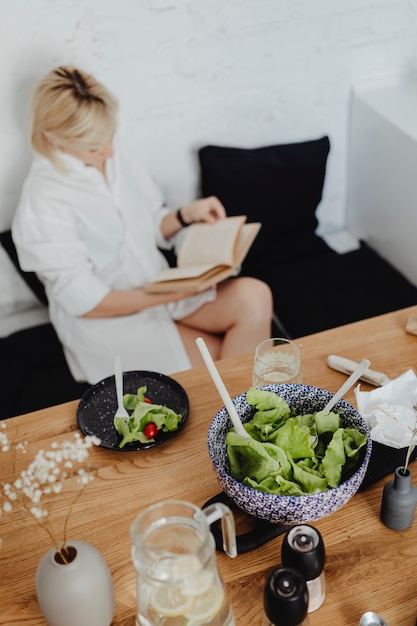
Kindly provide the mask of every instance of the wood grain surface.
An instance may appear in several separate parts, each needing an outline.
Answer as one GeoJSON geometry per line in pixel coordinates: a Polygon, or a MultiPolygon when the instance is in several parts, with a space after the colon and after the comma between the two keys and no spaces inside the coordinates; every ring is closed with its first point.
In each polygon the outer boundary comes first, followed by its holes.
{"type": "MultiPolygon", "coordinates": [[[[196,368],[172,376],[185,388],[190,400],[190,413],[184,430],[161,446],[136,452],[121,452],[95,448],[90,455],[89,469],[95,476],[74,507],[68,525],[68,538],[92,543],[108,561],[116,589],[115,626],[134,626],[136,597],[135,589],[136,577],[131,558],[130,526],[135,516],[147,506],[157,501],[172,498],[188,500],[200,506],[220,491],[207,451],[207,432],[211,419],[223,405],[205,368],[196,368]]],[[[382,525],[379,515],[383,487],[390,475],[365,491],[359,493],[339,511],[313,524],[322,534],[326,550],[326,598],[321,608],[310,616],[310,626],[357,626],[361,615],[368,610],[376,611],[392,626],[415,626],[417,615],[417,520],[407,531],[393,531],[382,525]]],[[[347,377],[328,368],[325,357],[332,352],[355,360],[370,359],[372,369],[385,371],[392,379],[411,367],[417,371],[417,337],[404,332],[408,317],[416,311],[414,307],[295,340],[301,351],[303,382],[335,392],[347,377]]],[[[49,546],[48,537],[27,512],[18,510],[0,517],[0,625],[44,625],[36,598],[35,577],[37,565],[49,546]]],[[[232,559],[218,552],[218,563],[233,605],[237,626],[254,626],[261,623],[263,588],[269,571],[280,564],[281,535],[257,549],[232,559]]],[[[8,432],[15,441],[26,440],[30,442],[28,456],[77,430],[76,417],[77,401],[7,420],[8,432]]],[[[218,368],[231,395],[236,396],[250,387],[253,354],[217,362],[218,368]]],[[[78,488],[73,479],[67,481],[64,492],[55,498],[50,519],[58,534],[71,501],[78,488]]],[[[0,453],[0,480],[6,481],[11,479],[11,461],[8,454],[0,453]]],[[[239,528],[250,521],[237,514],[239,528]]],[[[354,394],[351,390],[344,398],[355,405],[354,394]]],[[[371,390],[370,386],[362,384],[362,390],[371,390]]]]}

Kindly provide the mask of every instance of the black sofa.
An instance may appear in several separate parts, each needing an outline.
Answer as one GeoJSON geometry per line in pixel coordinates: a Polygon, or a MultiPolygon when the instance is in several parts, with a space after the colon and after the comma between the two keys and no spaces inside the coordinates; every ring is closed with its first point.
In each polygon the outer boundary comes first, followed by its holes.
{"type": "Polygon", "coordinates": [[[330,145],[329,137],[325,136],[311,141],[249,149],[215,146],[206,146],[199,150],[202,195],[216,195],[224,204],[229,215],[246,214],[249,221],[261,221],[263,225],[242,266],[242,274],[257,277],[267,282],[273,292],[275,313],[275,327],[273,332],[295,338],[413,305],[417,303],[417,288],[362,240],[358,249],[341,254],[330,248],[324,240],[316,234],[318,223],[316,211],[321,199],[330,145]]]}
{"type": "MultiPolygon", "coordinates": [[[[68,367],[62,346],[51,323],[46,323],[19,331],[0,339],[0,370],[2,381],[0,400],[0,419],[6,418],[44,408],[68,401],[79,399],[88,388],[88,384],[75,381],[68,367]]],[[[31,272],[25,272],[20,268],[10,231],[0,232],[0,242],[20,275],[42,305],[46,307],[48,303],[44,287],[35,274],[31,272]]]]}
{"type": "MultiPolygon", "coordinates": [[[[417,304],[417,288],[363,241],[359,249],[343,254],[335,253],[316,232],[318,224],[316,211],[321,199],[330,144],[327,136],[311,141],[249,149],[209,146],[202,147],[198,152],[201,174],[201,196],[218,195],[230,215],[246,214],[249,221],[261,221],[263,225],[242,267],[242,274],[260,278],[270,285],[274,297],[275,315],[272,334],[295,338],[390,311],[417,304]]],[[[89,385],[74,382],[66,362],[62,348],[50,323],[17,332],[0,340],[0,366],[3,384],[0,405],[0,419],[80,398],[89,385]]],[[[43,286],[34,274],[21,271],[9,231],[0,234],[0,240],[21,275],[43,305],[48,305],[43,286]]]]}

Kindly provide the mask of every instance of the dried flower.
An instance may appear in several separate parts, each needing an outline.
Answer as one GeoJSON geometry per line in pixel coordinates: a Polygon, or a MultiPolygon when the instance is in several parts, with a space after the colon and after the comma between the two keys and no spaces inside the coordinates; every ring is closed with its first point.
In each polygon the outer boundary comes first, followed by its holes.
{"type": "Polygon", "coordinates": [[[413,431],[412,431],[410,443],[407,451],[405,463],[403,468],[402,471],[403,474],[406,474],[408,465],[411,455],[414,450],[416,446],[417,440],[417,405],[414,405],[413,407],[415,414],[415,421],[413,431]]]}
{"type": "MultiPolygon", "coordinates": [[[[71,441],[53,442],[48,450],[39,450],[32,461],[15,479],[8,482],[3,482],[0,492],[0,514],[11,512],[17,504],[22,504],[34,517],[38,524],[45,529],[64,562],[66,550],[66,529],[69,516],[73,505],[80,495],[83,488],[93,479],[92,475],[87,473],[84,468],[78,467],[87,460],[91,446],[100,444],[100,440],[92,435],[84,438],[77,431],[71,441]],[[75,476],[81,487],[71,505],[64,523],[64,534],[63,541],[58,542],[48,523],[48,510],[43,501],[43,496],[60,495],[65,479],[75,476]]],[[[28,446],[27,442],[20,442],[13,447],[8,439],[6,422],[0,422],[0,447],[2,452],[11,453],[15,462],[17,453],[26,454],[28,446]]]]}

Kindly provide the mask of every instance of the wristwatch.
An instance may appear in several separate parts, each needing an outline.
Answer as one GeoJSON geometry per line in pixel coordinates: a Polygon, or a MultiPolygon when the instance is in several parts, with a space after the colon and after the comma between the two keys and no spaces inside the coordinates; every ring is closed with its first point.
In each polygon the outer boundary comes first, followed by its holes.
{"type": "Polygon", "coordinates": [[[184,228],[190,225],[183,219],[181,211],[181,207],[177,209],[176,213],[176,217],[179,222],[183,228],[184,228]]]}

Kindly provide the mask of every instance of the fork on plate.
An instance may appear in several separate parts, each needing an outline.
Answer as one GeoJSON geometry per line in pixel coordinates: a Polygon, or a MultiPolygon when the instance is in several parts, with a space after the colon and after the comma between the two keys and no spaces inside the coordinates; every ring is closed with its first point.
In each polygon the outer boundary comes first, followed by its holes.
{"type": "Polygon", "coordinates": [[[121,358],[118,354],[114,359],[115,380],[117,401],[117,408],[114,417],[114,421],[117,418],[122,418],[126,420],[129,418],[129,415],[123,404],[123,378],[121,360],[121,358]]]}

